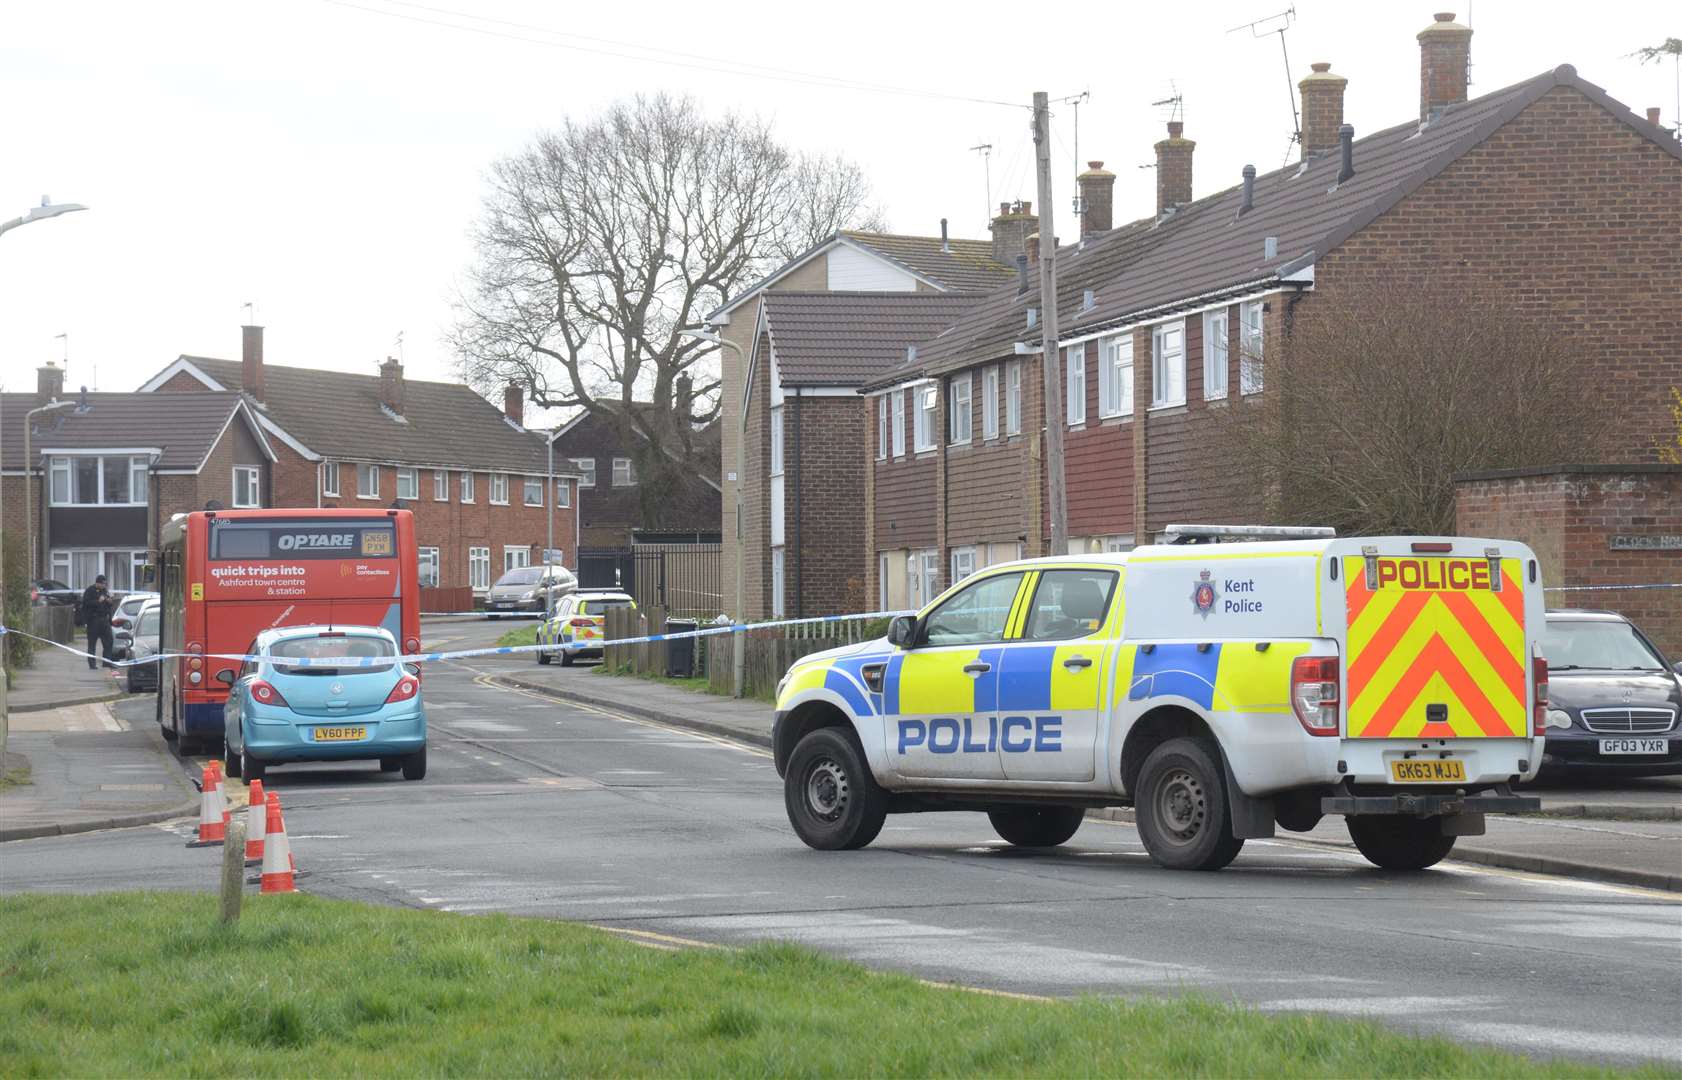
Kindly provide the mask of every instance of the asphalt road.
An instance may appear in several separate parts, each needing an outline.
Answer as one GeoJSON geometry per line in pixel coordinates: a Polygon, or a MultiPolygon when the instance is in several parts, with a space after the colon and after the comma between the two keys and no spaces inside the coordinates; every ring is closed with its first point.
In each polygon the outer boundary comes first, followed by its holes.
{"type": "MultiPolygon", "coordinates": [[[[1009,850],[978,814],[892,817],[877,843],[861,853],[814,853],[796,840],[783,814],[780,785],[766,751],[497,687],[495,672],[531,662],[499,659],[429,668],[430,776],[413,784],[364,764],[276,768],[266,783],[281,795],[304,889],[318,894],[467,913],[494,911],[586,921],[646,940],[681,939],[727,944],[782,938],[936,980],[1048,995],[1198,992],[1271,1010],[1311,1010],[1350,1015],[1539,1055],[1682,1064],[1682,904],[1661,893],[1453,864],[1416,876],[1376,871],[1356,855],[1288,840],[1251,841],[1231,868],[1215,874],[1169,873],[1151,866],[1131,825],[1089,821],[1066,848],[1047,854],[1009,850]]],[[[10,844],[0,854],[0,890],[213,889],[220,853],[183,847],[191,822],[10,844]]],[[[495,632],[469,623],[439,630],[452,647],[479,644],[495,632]]]]}

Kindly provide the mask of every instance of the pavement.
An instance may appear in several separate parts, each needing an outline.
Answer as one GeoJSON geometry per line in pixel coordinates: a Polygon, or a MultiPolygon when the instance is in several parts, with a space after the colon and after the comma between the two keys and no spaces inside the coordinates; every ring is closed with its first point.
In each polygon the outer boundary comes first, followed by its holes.
{"type": "MultiPolygon", "coordinates": [[[[13,714],[57,708],[65,705],[114,700],[126,694],[116,669],[105,668],[89,669],[85,658],[37,641],[33,666],[14,671],[14,683],[7,697],[9,711],[13,714]]],[[[73,643],[73,648],[84,649],[86,644],[84,636],[73,643]]]]}

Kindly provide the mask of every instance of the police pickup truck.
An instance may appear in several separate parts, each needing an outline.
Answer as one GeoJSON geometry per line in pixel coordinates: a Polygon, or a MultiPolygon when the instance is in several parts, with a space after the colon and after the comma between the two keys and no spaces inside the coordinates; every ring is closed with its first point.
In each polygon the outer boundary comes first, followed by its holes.
{"type": "Polygon", "coordinates": [[[893,619],[886,638],[808,656],[789,669],[779,689],[773,743],[789,819],[802,841],[817,849],[858,849],[872,842],[890,812],[980,811],[1012,845],[1055,846],[1072,838],[1088,807],[1133,806],[1141,838],[1154,862],[1171,869],[1219,869],[1236,857],[1246,839],[1314,828],[1326,814],[1342,814],[1362,855],[1380,867],[1418,870],[1445,858],[1458,836],[1482,834],[1486,813],[1539,809],[1539,800],[1513,795],[1509,785],[1535,777],[1543,758],[1547,668],[1536,647],[1545,622],[1537,560],[1522,543],[1460,537],[1335,538],[1329,530],[1183,525],[1169,529],[1170,542],[1126,553],[1038,558],[987,567],[949,589],[919,613],[893,619]]]}

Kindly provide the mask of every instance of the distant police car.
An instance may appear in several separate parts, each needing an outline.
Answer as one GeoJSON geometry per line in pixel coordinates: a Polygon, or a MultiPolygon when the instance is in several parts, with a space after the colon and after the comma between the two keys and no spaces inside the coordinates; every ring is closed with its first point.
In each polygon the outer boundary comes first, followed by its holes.
{"type": "Polygon", "coordinates": [[[1172,526],[1181,542],[1107,555],[1052,557],[990,566],[952,588],[915,616],[896,617],[886,638],[810,656],[790,668],[779,689],[773,743],[790,823],[805,843],[820,849],[862,848],[878,834],[887,813],[944,810],[984,811],[1005,841],[1026,846],[1057,846],[1074,835],[1088,806],[1134,806],[1144,845],[1158,865],[1212,870],[1231,862],[1247,839],[1313,828],[1326,813],[1344,814],[1358,849],[1380,867],[1418,869],[1441,860],[1459,835],[1480,834],[1485,813],[1538,808],[1538,800],[1511,795],[1508,784],[1533,777],[1541,764],[1547,671],[1535,648],[1543,626],[1541,587],[1535,555],[1517,542],[1463,538],[1331,538],[1328,530],[1172,526]],[[1209,543],[1257,535],[1288,537],[1270,542],[1209,543]]]}

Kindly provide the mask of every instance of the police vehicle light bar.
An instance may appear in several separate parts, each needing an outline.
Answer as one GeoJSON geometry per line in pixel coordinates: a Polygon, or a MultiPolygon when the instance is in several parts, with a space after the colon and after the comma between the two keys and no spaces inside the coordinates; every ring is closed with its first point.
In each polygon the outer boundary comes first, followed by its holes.
{"type": "Polygon", "coordinates": [[[1166,543],[1179,545],[1216,543],[1230,541],[1255,540],[1273,541],[1336,538],[1336,529],[1329,527],[1307,526],[1221,525],[1169,524],[1164,535],[1166,543]]]}

